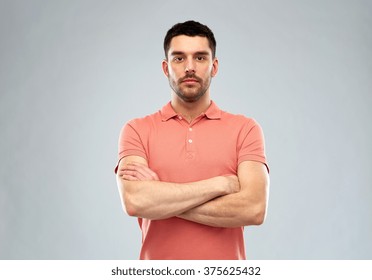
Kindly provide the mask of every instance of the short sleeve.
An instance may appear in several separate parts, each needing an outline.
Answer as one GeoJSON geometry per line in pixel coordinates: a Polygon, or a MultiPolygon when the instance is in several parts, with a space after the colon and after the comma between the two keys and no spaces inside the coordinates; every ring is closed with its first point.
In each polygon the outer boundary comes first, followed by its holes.
{"type": "Polygon", "coordinates": [[[258,122],[253,119],[248,119],[245,123],[240,132],[238,140],[238,164],[244,161],[257,161],[263,163],[266,167],[269,172],[269,168],[267,162],[265,151],[265,146],[264,135],[261,127],[258,122]]]}
{"type": "Polygon", "coordinates": [[[124,125],[121,130],[118,142],[118,159],[117,164],[115,168],[115,174],[117,171],[118,165],[121,159],[127,156],[138,156],[142,157],[146,159],[147,158],[144,146],[139,133],[135,128],[135,122],[131,121],[124,125]]]}

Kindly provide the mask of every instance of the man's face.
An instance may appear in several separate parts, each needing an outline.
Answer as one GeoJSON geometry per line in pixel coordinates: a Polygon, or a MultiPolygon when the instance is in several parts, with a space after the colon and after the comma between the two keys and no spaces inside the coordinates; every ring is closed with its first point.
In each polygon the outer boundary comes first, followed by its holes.
{"type": "Polygon", "coordinates": [[[163,61],[163,70],[169,81],[170,86],[180,99],[186,102],[194,102],[200,99],[205,93],[209,91],[209,87],[211,82],[211,78],[217,74],[218,66],[218,61],[216,58],[212,59],[212,52],[209,46],[208,39],[204,37],[197,36],[193,37],[182,35],[172,38],[168,54],[168,59],[163,61]]]}

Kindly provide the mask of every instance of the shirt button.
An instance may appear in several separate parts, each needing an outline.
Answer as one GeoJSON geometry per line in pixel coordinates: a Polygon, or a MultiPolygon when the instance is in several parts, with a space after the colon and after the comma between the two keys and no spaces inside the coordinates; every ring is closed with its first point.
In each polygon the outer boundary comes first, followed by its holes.
{"type": "Polygon", "coordinates": [[[193,141],[194,140],[190,139],[187,141],[191,144],[193,141]]]}
{"type": "Polygon", "coordinates": [[[182,120],[182,116],[178,116],[179,119],[182,120]]]}
{"type": "Polygon", "coordinates": [[[189,130],[190,131],[194,130],[190,127],[189,130]]]}

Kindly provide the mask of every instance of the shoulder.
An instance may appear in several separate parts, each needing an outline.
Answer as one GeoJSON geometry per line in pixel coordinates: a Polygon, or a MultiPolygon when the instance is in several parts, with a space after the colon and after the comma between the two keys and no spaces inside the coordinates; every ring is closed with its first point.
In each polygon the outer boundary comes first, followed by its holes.
{"type": "Polygon", "coordinates": [[[161,120],[161,116],[159,111],[152,114],[144,116],[145,117],[140,117],[129,120],[124,126],[129,126],[133,128],[139,129],[143,128],[142,129],[147,127],[152,126],[160,120],[161,120]]]}
{"type": "Polygon", "coordinates": [[[236,126],[245,127],[249,127],[260,126],[256,119],[252,117],[248,117],[242,114],[234,114],[226,111],[222,111],[221,109],[221,120],[224,122],[233,124],[236,126]]]}
{"type": "Polygon", "coordinates": [[[142,117],[134,118],[128,121],[122,125],[120,132],[120,138],[131,137],[143,137],[147,135],[149,133],[156,122],[156,119],[159,118],[158,114],[160,113],[156,112],[155,113],[142,117]]]}

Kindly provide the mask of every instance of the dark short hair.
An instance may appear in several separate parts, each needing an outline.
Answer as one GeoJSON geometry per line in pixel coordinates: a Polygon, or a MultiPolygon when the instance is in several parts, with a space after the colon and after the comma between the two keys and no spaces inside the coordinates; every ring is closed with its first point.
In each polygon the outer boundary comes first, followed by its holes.
{"type": "Polygon", "coordinates": [[[168,58],[168,53],[170,45],[172,38],[181,35],[192,36],[190,37],[199,36],[208,38],[209,45],[212,51],[212,56],[214,59],[216,52],[216,41],[213,33],[209,27],[193,20],[190,20],[185,22],[176,24],[170,29],[168,31],[164,39],[164,47],[165,57],[168,58]]]}

